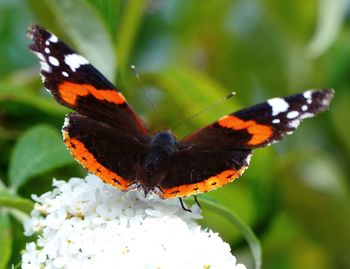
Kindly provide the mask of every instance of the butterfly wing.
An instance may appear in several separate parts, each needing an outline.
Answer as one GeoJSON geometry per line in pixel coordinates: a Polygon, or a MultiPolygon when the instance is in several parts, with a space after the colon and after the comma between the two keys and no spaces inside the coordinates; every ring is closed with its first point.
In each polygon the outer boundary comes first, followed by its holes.
{"type": "Polygon", "coordinates": [[[290,134],[294,131],[303,119],[311,117],[327,109],[330,102],[335,92],[329,88],[324,90],[310,90],[300,94],[291,95],[284,98],[272,98],[267,101],[225,116],[208,126],[183,139],[184,142],[189,142],[194,145],[200,145],[204,146],[212,143],[227,144],[236,148],[247,148],[251,149],[265,146],[282,139],[285,135],[290,134]]]}
{"type": "Polygon", "coordinates": [[[144,124],[127,103],[123,95],[97,70],[83,57],[79,55],[54,35],[39,26],[33,25],[28,30],[28,36],[34,41],[30,48],[39,58],[41,65],[41,73],[45,87],[53,95],[57,102],[78,112],[67,115],[63,129],[64,141],[75,159],[81,163],[86,169],[98,176],[107,183],[123,190],[128,190],[137,179],[138,164],[146,153],[149,140],[148,132],[144,124]]]}
{"type": "Polygon", "coordinates": [[[251,150],[247,149],[232,149],[221,147],[217,147],[213,145],[205,147],[193,147],[188,143],[184,148],[179,150],[170,157],[168,166],[166,170],[164,178],[159,187],[161,191],[160,197],[165,198],[184,197],[216,189],[232,181],[240,176],[248,166],[251,154],[251,150]]]}
{"type": "Polygon", "coordinates": [[[36,54],[40,61],[41,65],[41,73],[45,87],[54,97],[57,102],[76,111],[80,114],[99,121],[104,122],[125,132],[137,135],[147,134],[147,129],[142,121],[127,103],[124,96],[96,69],[82,56],[77,53],[51,33],[39,26],[33,25],[28,30],[28,36],[34,43],[30,45],[30,49],[36,54]]]}
{"type": "Polygon", "coordinates": [[[165,198],[186,196],[215,189],[239,177],[248,166],[251,150],[268,145],[281,139],[295,130],[301,121],[327,109],[334,93],[332,89],[312,90],[283,98],[274,98],[246,109],[241,110],[223,117],[212,124],[195,132],[182,140],[179,149],[171,158],[168,169],[160,188],[165,198]]]}
{"type": "Polygon", "coordinates": [[[84,166],[87,170],[101,178],[104,182],[122,190],[127,190],[131,188],[133,184],[138,180],[138,167],[140,167],[140,160],[142,160],[148,151],[147,141],[137,139],[135,136],[121,132],[117,129],[106,124],[76,113],[71,113],[66,117],[64,126],[62,130],[64,141],[75,159],[84,166]]]}

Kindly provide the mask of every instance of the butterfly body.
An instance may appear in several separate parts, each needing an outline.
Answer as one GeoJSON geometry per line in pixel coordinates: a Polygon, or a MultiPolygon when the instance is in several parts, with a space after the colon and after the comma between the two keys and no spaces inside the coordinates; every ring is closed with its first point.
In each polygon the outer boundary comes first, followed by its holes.
{"type": "Polygon", "coordinates": [[[137,177],[140,184],[141,189],[143,189],[146,194],[151,191],[158,192],[159,185],[165,177],[164,172],[169,161],[170,157],[177,149],[178,145],[178,141],[173,134],[169,131],[162,131],[157,133],[156,133],[150,142],[148,150],[144,158],[142,158],[139,167],[139,174],[137,177]]]}
{"type": "Polygon", "coordinates": [[[74,158],[90,172],[100,177],[104,182],[124,191],[139,189],[146,193],[153,192],[164,198],[183,197],[217,189],[239,177],[248,166],[252,151],[258,148],[267,146],[282,139],[295,130],[301,121],[327,109],[334,93],[333,89],[312,90],[284,97],[273,98],[261,103],[222,117],[215,122],[181,139],[177,139],[171,131],[161,131],[151,135],[146,126],[129,105],[122,93],[85,59],[51,33],[39,26],[29,27],[28,36],[34,41],[30,48],[40,60],[42,77],[45,86],[58,103],[76,111],[67,115],[62,131],[64,142],[74,158]]]}

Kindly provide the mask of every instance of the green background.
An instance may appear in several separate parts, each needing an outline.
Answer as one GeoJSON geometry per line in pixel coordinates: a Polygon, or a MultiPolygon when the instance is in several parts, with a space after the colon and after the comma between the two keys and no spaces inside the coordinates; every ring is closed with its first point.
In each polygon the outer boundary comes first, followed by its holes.
{"type": "MultiPolygon", "coordinates": [[[[52,178],[67,179],[74,176],[82,176],[86,173],[72,158],[61,141],[60,129],[67,109],[59,106],[43,88],[40,78],[38,61],[27,48],[30,42],[24,35],[30,23],[38,23],[54,32],[87,58],[125,94],[129,102],[153,130],[170,128],[235,90],[236,96],[205,113],[180,125],[175,132],[181,137],[215,120],[221,116],[272,97],[291,94],[313,88],[335,88],[336,94],[329,111],[303,123],[295,133],[284,141],[271,147],[255,151],[250,167],[240,179],[219,190],[203,195],[229,208],[254,230],[261,242],[263,253],[263,268],[350,268],[350,201],[349,197],[350,153],[350,41],[349,1],[344,0],[307,0],[286,1],[270,0],[170,1],[66,0],[0,0],[0,269],[20,262],[20,252],[29,239],[23,236],[22,222],[31,210],[30,194],[50,191],[52,178]],[[135,64],[148,94],[157,108],[158,114],[145,97],[141,86],[130,69],[130,64],[135,64]]],[[[251,268],[252,258],[242,234],[219,215],[204,209],[205,218],[201,223],[220,233],[231,246],[239,261],[251,268]]]]}

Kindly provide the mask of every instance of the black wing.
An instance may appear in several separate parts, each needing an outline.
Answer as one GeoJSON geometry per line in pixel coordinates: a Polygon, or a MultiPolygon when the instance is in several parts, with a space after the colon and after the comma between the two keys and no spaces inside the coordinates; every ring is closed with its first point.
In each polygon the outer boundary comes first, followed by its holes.
{"type": "Polygon", "coordinates": [[[131,108],[127,103],[124,96],[96,69],[82,56],[78,54],[53,34],[39,26],[33,25],[28,30],[28,37],[35,42],[29,47],[37,56],[41,64],[41,73],[45,87],[53,95],[57,102],[76,111],[85,116],[98,121],[104,122],[125,132],[137,135],[143,135],[147,134],[147,129],[142,121],[131,108]]]}
{"type": "Polygon", "coordinates": [[[273,98],[268,101],[223,117],[217,121],[187,137],[181,141],[179,150],[172,156],[163,181],[160,186],[165,198],[185,196],[207,191],[217,188],[239,177],[247,167],[252,149],[265,146],[282,139],[287,134],[291,134],[303,119],[310,117],[327,109],[334,94],[333,90],[326,89],[324,90],[312,90],[283,98],[273,98]]]}
{"type": "Polygon", "coordinates": [[[84,166],[87,170],[101,178],[104,182],[122,190],[129,190],[137,180],[138,168],[141,164],[139,160],[143,160],[148,150],[148,141],[138,140],[135,136],[120,132],[119,130],[104,123],[84,116],[77,113],[71,113],[66,117],[65,124],[62,131],[65,143],[76,160],[84,166]]]}
{"type": "Polygon", "coordinates": [[[75,159],[81,163],[86,169],[100,177],[105,182],[123,190],[129,189],[133,183],[137,181],[137,166],[145,153],[150,139],[145,125],[127,103],[123,95],[97,70],[85,59],[51,33],[41,27],[33,25],[28,30],[28,36],[35,42],[29,47],[39,58],[41,65],[41,73],[45,87],[53,95],[57,102],[78,112],[69,114],[66,118],[63,130],[64,141],[75,159]]]}

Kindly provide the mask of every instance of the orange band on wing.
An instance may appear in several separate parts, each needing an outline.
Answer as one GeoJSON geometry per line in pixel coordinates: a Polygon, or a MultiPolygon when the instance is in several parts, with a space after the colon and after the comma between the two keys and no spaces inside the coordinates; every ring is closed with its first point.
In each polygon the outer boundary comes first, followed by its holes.
{"type": "Polygon", "coordinates": [[[219,125],[226,128],[230,128],[234,130],[240,130],[245,129],[249,132],[248,133],[252,135],[251,139],[248,142],[249,145],[257,145],[263,143],[273,136],[273,131],[271,127],[264,125],[259,124],[252,120],[245,121],[237,117],[230,115],[221,118],[218,122],[219,125]]]}
{"type": "Polygon", "coordinates": [[[127,190],[130,182],[125,180],[117,174],[109,170],[101,164],[97,162],[95,158],[86,148],[83,143],[78,140],[74,138],[69,137],[69,135],[65,130],[63,133],[65,143],[75,159],[85,167],[86,169],[100,178],[106,183],[115,187],[122,190],[127,190]]]}
{"type": "Polygon", "coordinates": [[[244,171],[248,167],[244,166],[238,170],[226,170],[215,176],[213,176],[201,182],[190,184],[178,186],[167,189],[161,189],[162,191],[161,198],[171,198],[189,196],[213,190],[233,181],[235,179],[239,177],[244,171]]]}
{"type": "Polygon", "coordinates": [[[58,89],[60,96],[62,100],[71,105],[75,105],[76,100],[79,96],[83,96],[92,95],[97,99],[103,101],[107,101],[119,105],[125,103],[125,97],[119,92],[115,90],[111,89],[97,89],[91,85],[87,84],[79,84],[66,81],[58,85],[58,89]]]}

